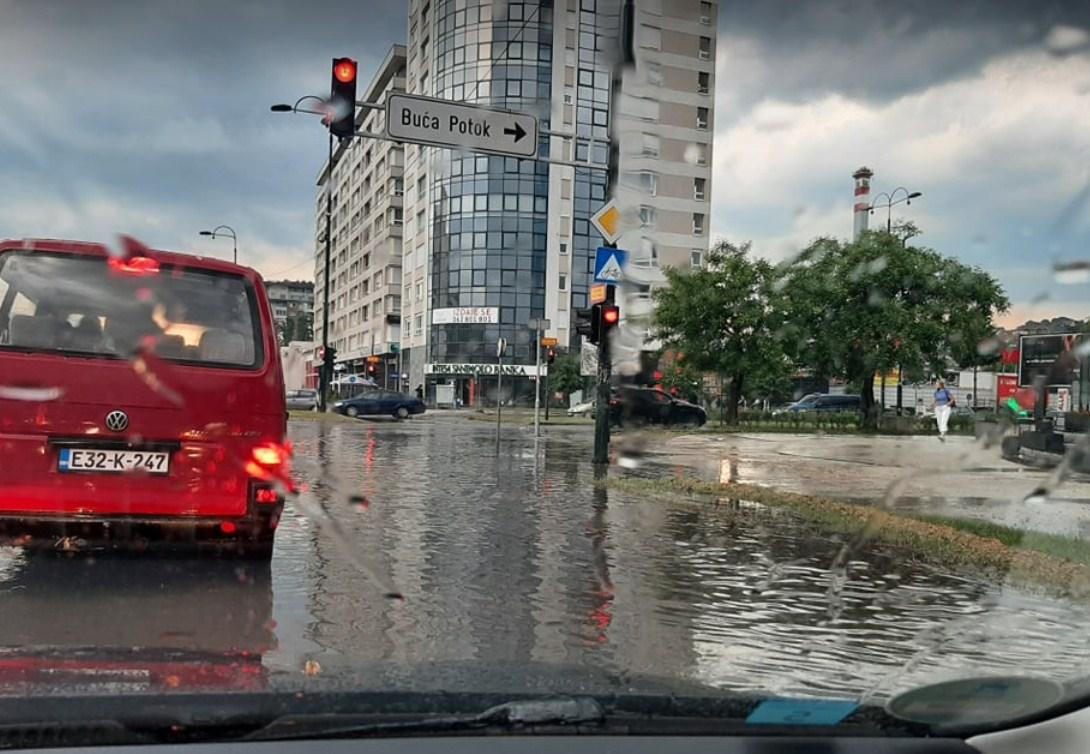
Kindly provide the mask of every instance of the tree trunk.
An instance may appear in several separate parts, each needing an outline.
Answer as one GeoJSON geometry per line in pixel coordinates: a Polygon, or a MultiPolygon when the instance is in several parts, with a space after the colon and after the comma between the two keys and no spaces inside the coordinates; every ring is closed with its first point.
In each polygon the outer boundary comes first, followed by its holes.
{"type": "Polygon", "coordinates": [[[718,400],[719,404],[719,417],[720,427],[726,423],[726,406],[727,400],[724,388],[724,379],[721,373],[718,375],[719,379],[719,396],[718,400]]]}
{"type": "Polygon", "coordinates": [[[875,400],[873,383],[875,373],[872,371],[863,375],[863,383],[861,387],[861,395],[864,413],[862,426],[865,431],[876,431],[878,427],[879,410],[875,400]]]}
{"type": "Polygon", "coordinates": [[[742,398],[743,378],[742,374],[731,377],[730,385],[728,409],[728,423],[735,426],[738,422],[738,404],[742,398]]]}

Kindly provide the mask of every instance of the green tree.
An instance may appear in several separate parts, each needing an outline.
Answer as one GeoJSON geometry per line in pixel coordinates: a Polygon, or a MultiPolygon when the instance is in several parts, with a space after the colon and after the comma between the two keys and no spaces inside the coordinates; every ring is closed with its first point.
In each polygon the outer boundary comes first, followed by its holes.
{"type": "Polygon", "coordinates": [[[570,353],[560,353],[549,369],[549,386],[551,391],[563,393],[566,399],[573,392],[584,389],[587,379],[580,372],[580,359],[578,355],[570,353]]]}
{"type": "Polygon", "coordinates": [[[782,309],[773,286],[774,270],[768,262],[750,257],[750,245],[721,242],[707,255],[705,265],[698,269],[666,268],[665,273],[670,286],[655,291],[656,308],[653,332],[665,345],[685,354],[686,361],[696,370],[715,373],[727,383],[726,418],[731,423],[737,423],[738,403],[746,392],[748,382],[758,377],[767,382],[777,373],[789,367],[781,342],[782,309]]]}
{"type": "Polygon", "coordinates": [[[908,372],[944,372],[969,343],[977,343],[997,313],[1005,311],[1010,304],[999,283],[981,269],[970,267],[925,248],[903,245],[898,237],[884,232],[865,233],[857,241],[845,244],[830,238],[817,239],[791,265],[782,270],[781,288],[790,307],[787,330],[796,360],[829,377],[842,377],[860,388],[865,413],[864,427],[877,428],[878,412],[873,388],[874,374],[901,366],[908,372]]]}

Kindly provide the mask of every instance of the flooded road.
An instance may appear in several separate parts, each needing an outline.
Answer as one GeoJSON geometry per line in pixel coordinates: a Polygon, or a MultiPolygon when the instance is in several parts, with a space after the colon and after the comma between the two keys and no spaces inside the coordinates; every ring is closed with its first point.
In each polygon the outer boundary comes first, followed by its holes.
{"type": "MultiPolygon", "coordinates": [[[[1013,589],[1000,576],[938,569],[895,549],[867,545],[853,552],[845,572],[829,573],[842,541],[780,511],[749,503],[657,498],[594,487],[590,463],[591,432],[585,427],[551,427],[537,444],[528,429],[506,426],[498,457],[491,424],[430,415],[407,422],[292,423],[297,473],[308,489],[285,513],[272,565],[177,559],[29,557],[14,549],[0,552],[0,687],[10,694],[52,677],[107,693],[139,689],[369,688],[568,691],[656,690],[693,684],[774,694],[880,698],[926,681],[999,671],[1067,678],[1086,675],[1090,661],[1087,606],[1013,589]]],[[[614,475],[670,469],[676,449],[662,436],[667,451],[633,472],[612,468],[614,475]]]]}

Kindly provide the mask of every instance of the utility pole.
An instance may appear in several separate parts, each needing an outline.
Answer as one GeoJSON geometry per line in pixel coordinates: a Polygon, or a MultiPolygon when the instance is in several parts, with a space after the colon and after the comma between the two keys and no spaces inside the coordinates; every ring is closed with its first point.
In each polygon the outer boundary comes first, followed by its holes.
{"type": "MultiPolygon", "coordinates": [[[[328,137],[328,152],[326,174],[326,183],[327,197],[325,215],[324,271],[323,276],[322,348],[329,348],[330,281],[331,271],[331,229],[333,185],[333,169],[334,137],[331,131],[328,137]]],[[[319,410],[324,413],[327,409],[327,394],[332,378],[332,364],[323,360],[320,376],[319,403],[319,410]]]]}
{"type": "Polygon", "coordinates": [[[497,399],[496,412],[497,416],[496,435],[496,451],[498,456],[500,448],[500,441],[502,421],[501,415],[502,411],[502,387],[503,357],[506,351],[507,345],[506,339],[501,338],[497,342],[497,399]]]}
{"type": "MultiPolygon", "coordinates": [[[[609,420],[611,393],[611,367],[610,332],[612,328],[602,326],[601,317],[601,307],[595,307],[594,316],[598,318],[598,354],[595,419],[594,451],[593,464],[607,464],[609,460],[610,429],[609,420]]],[[[615,285],[606,285],[606,302],[613,303],[615,295],[615,285]]]]}
{"type": "Polygon", "coordinates": [[[535,436],[540,436],[540,426],[541,372],[541,341],[542,333],[551,327],[550,319],[531,319],[528,324],[534,332],[535,370],[534,431],[535,436]]]}

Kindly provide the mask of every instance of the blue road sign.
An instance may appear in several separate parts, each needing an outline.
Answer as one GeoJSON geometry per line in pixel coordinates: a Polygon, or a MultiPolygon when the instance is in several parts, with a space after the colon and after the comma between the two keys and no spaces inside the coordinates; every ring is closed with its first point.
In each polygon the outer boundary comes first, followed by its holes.
{"type": "Polygon", "coordinates": [[[594,282],[613,284],[621,282],[624,277],[623,270],[628,258],[628,251],[606,247],[599,247],[596,252],[594,282]]]}

